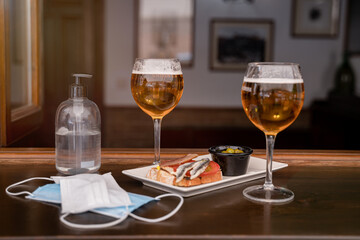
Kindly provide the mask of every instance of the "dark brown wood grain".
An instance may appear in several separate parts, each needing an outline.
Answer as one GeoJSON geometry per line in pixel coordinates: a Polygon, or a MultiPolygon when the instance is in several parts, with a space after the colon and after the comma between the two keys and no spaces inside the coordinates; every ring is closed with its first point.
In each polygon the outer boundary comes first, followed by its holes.
{"type": "MultiPolygon", "coordinates": [[[[360,151],[312,150],[279,150],[275,152],[275,160],[288,163],[289,167],[274,172],[274,184],[289,188],[295,192],[295,199],[290,203],[282,205],[255,204],[245,199],[241,193],[246,186],[263,183],[264,179],[258,180],[187,198],[179,212],[168,220],[160,223],[143,223],[131,218],[116,226],[100,230],[82,230],[67,228],[59,220],[60,210],[58,206],[36,202],[22,197],[13,197],[6,195],[4,189],[12,183],[35,176],[49,176],[56,175],[54,149],[0,148],[0,210],[0,239],[169,239],[360,239],[360,151]]],[[[122,174],[123,170],[151,164],[153,160],[152,149],[103,149],[100,173],[111,172],[118,183],[127,191],[152,196],[156,196],[165,192],[145,186],[141,183],[122,174]]],[[[177,203],[177,199],[165,199],[158,202],[152,202],[139,209],[135,213],[142,216],[154,218],[162,215],[171,210],[177,203]]],[[[175,158],[190,152],[206,154],[207,149],[162,149],[163,158],[175,158]]],[[[72,220],[85,223],[95,223],[112,220],[110,218],[88,213],[71,216],[72,220]]],[[[37,181],[18,189],[35,190],[37,186],[46,184],[46,181],[37,181]]],[[[254,156],[264,157],[265,151],[261,149],[254,151],[254,156]]]]}

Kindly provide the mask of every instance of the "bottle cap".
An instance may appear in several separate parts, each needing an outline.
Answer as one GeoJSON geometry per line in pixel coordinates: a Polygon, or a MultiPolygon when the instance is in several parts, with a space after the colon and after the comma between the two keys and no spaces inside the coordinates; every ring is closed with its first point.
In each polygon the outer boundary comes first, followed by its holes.
{"type": "Polygon", "coordinates": [[[73,77],[75,77],[75,83],[72,84],[71,87],[70,97],[72,98],[85,97],[87,96],[87,91],[86,86],[83,85],[80,78],[92,78],[92,75],[88,74],[82,74],[78,73],[80,74],[73,74],[73,77]]]}

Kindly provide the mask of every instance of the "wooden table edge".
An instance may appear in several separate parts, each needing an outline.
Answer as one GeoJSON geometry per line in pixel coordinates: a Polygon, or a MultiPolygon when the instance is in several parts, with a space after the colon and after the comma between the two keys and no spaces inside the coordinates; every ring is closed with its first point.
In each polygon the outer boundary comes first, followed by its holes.
{"type": "MultiPolygon", "coordinates": [[[[350,166],[348,167],[360,166],[360,150],[310,150],[278,149],[274,151],[274,160],[292,165],[326,166],[350,166]]],[[[0,164],[19,164],[42,163],[53,163],[55,159],[55,148],[0,148],[0,164]]],[[[153,148],[102,148],[102,163],[107,164],[116,163],[120,164],[138,160],[149,162],[149,165],[153,160],[153,148]]],[[[164,158],[173,158],[180,157],[187,153],[208,154],[207,149],[199,148],[165,148],[161,150],[161,156],[164,158]]],[[[252,156],[266,159],[266,151],[263,149],[254,149],[254,152],[252,156]]]]}

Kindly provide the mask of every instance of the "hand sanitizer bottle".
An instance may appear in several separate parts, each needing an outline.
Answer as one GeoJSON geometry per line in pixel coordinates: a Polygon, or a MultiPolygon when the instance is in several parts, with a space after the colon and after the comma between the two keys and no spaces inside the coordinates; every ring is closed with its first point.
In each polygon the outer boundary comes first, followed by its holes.
{"type": "Polygon", "coordinates": [[[70,98],[59,105],[56,113],[55,128],[56,168],[61,174],[71,175],[83,173],[89,173],[97,171],[100,167],[101,163],[101,119],[100,112],[96,104],[87,98],[87,94],[86,87],[81,83],[80,78],[91,78],[93,75],[83,74],[72,74],[75,78],[75,83],[70,86],[70,98]]]}

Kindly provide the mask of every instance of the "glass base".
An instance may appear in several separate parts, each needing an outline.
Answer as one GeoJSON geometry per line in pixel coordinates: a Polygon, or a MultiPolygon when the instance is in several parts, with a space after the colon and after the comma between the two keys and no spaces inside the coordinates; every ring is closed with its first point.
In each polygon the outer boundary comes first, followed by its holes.
{"type": "Polygon", "coordinates": [[[265,189],[263,185],[255,185],[257,186],[252,186],[247,188],[243,190],[243,195],[248,199],[255,202],[270,203],[286,203],[292,201],[294,198],[294,193],[291,191],[285,188],[280,187],[266,188],[265,189]]]}

